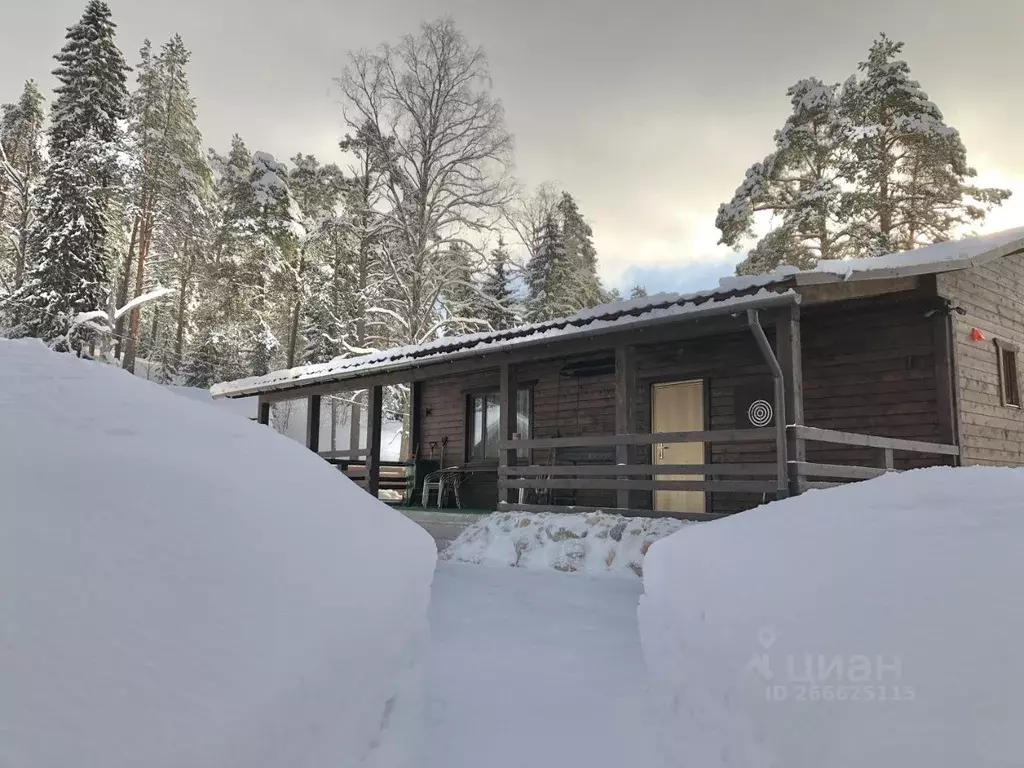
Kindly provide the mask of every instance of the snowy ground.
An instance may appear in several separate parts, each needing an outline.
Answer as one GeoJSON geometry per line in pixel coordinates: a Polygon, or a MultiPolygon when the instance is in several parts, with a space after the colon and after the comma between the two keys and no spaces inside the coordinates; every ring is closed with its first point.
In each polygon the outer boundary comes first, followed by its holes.
{"type": "Polygon", "coordinates": [[[420,768],[537,768],[585,766],[591,768],[634,766],[661,768],[645,697],[645,672],[635,614],[642,589],[640,579],[441,563],[435,573],[430,610],[432,640],[427,669],[427,744],[420,768]]]}

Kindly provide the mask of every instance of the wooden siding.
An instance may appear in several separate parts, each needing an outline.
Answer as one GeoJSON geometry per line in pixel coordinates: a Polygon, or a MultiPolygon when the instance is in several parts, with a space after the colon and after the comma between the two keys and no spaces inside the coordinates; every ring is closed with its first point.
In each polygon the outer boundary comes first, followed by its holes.
{"type": "Polygon", "coordinates": [[[996,338],[1024,347],[1024,254],[1016,254],[970,269],[938,276],[938,292],[966,311],[964,315],[953,313],[953,342],[956,365],[956,396],[963,465],[978,464],[1024,466],[1024,412],[1019,408],[1001,405],[996,338]],[[976,342],[971,339],[972,328],[978,328],[985,336],[985,340],[976,342]]]}
{"type": "MultiPolygon", "coordinates": [[[[938,384],[936,377],[936,324],[926,314],[936,306],[934,300],[901,296],[891,299],[829,305],[804,311],[802,326],[805,423],[810,426],[871,435],[941,443],[947,441],[941,433],[938,411],[938,384]]],[[[807,455],[810,462],[881,467],[881,458],[877,450],[813,443],[807,443],[807,455]]],[[[950,463],[948,458],[919,454],[896,454],[896,469],[950,463]]]]}
{"type": "MultiPolygon", "coordinates": [[[[945,442],[938,414],[936,367],[936,322],[925,314],[935,307],[934,299],[921,298],[919,293],[809,307],[802,316],[805,424],[822,428],[930,442],[945,442]]],[[[651,385],[658,382],[697,379],[705,381],[706,427],[714,431],[747,427],[737,393],[754,386],[771,390],[771,375],[750,331],[635,347],[637,432],[651,431],[651,385]]],[[[532,427],[535,439],[615,434],[615,377],[613,372],[579,378],[560,374],[567,362],[585,359],[613,359],[613,352],[524,364],[516,367],[519,384],[533,388],[532,427]]],[[[447,437],[446,465],[465,463],[467,400],[469,392],[498,389],[498,369],[480,373],[425,381],[422,386],[422,458],[430,458],[429,443],[438,443],[433,458],[438,459],[442,437],[447,437]]],[[[710,445],[705,455],[708,463],[774,463],[774,441],[710,445]]],[[[808,443],[807,461],[880,467],[878,450],[808,443]]],[[[773,497],[769,494],[710,493],[708,512],[720,513],[740,512],[773,497]]],[[[497,503],[495,475],[483,475],[464,485],[463,504],[470,507],[489,508],[497,503]]],[[[616,505],[616,491],[583,490],[567,495],[578,506],[605,507],[616,505]]],[[[945,457],[897,454],[897,469],[949,462],[945,457]]],[[[534,449],[529,463],[542,466],[552,463],[551,450],[534,449]]],[[[638,447],[637,463],[651,462],[651,446],[638,447]]],[[[639,492],[639,508],[651,508],[651,492],[639,492]]],[[[774,327],[766,322],[765,331],[774,344],[774,327]]],[[[607,463],[614,463],[614,449],[607,449],[607,463]]],[[[565,455],[556,455],[554,464],[566,464],[565,455]]],[[[1024,346],[1024,326],[1019,341],[1024,346]]]]}
{"type": "MultiPolygon", "coordinates": [[[[649,432],[651,428],[651,385],[655,382],[694,379],[704,379],[707,428],[713,430],[735,429],[745,426],[737,414],[735,389],[757,383],[770,385],[771,376],[751,332],[742,332],[734,334],[638,348],[638,424],[640,432],[649,432]]],[[[710,446],[706,452],[709,463],[743,463],[772,462],[776,459],[773,441],[710,446]]],[[[726,494],[709,494],[708,512],[725,513],[745,510],[764,502],[764,495],[730,493],[726,494]]],[[[651,463],[651,448],[640,448],[640,463],[651,463]]],[[[769,339],[773,336],[772,328],[767,328],[769,339]]]]}

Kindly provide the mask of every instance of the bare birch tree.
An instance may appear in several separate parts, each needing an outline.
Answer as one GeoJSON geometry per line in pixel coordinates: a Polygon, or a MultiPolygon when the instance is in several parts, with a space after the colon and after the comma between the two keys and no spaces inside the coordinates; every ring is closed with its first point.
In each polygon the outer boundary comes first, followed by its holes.
{"type": "Polygon", "coordinates": [[[496,227],[511,196],[512,139],[505,128],[502,104],[490,94],[490,75],[483,50],[472,46],[449,18],[422,25],[418,34],[405,36],[398,44],[352,54],[348,67],[338,80],[343,96],[346,124],[374,140],[385,169],[382,259],[390,278],[388,295],[377,305],[367,307],[368,320],[388,321],[394,344],[417,344],[439,335],[453,320],[463,324],[468,318],[440,317],[437,310],[440,294],[460,277],[460,269],[447,256],[453,244],[479,253],[484,233],[496,227]]]}

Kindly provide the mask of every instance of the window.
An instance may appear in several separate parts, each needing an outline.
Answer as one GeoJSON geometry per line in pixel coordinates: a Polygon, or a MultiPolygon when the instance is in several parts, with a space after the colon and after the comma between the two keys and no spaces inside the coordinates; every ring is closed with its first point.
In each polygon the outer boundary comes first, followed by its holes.
{"type": "Polygon", "coordinates": [[[1017,347],[1011,344],[997,340],[996,344],[999,363],[1001,398],[1003,405],[1020,408],[1021,402],[1017,362],[1017,347]]]}
{"type": "MultiPolygon", "coordinates": [[[[469,458],[478,460],[485,459],[498,459],[500,439],[500,401],[498,392],[471,395],[469,403],[469,427],[470,445],[469,458]]],[[[524,388],[517,391],[517,431],[523,438],[530,437],[531,405],[531,389],[524,388]]],[[[529,456],[528,449],[522,449],[517,453],[521,459],[529,456]]]]}

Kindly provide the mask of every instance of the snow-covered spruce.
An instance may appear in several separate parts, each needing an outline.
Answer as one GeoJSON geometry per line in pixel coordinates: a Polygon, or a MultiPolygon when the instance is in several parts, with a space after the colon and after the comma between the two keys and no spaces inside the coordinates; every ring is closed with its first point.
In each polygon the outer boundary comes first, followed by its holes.
{"type": "Polygon", "coordinates": [[[372,498],[299,444],[228,412],[180,397],[114,367],[53,353],[36,340],[0,341],[0,632],[0,764],[28,768],[71,766],[194,768],[309,766],[315,768],[406,765],[414,740],[415,656],[425,620],[436,549],[424,530],[372,498]]]}
{"type": "MultiPolygon", "coordinates": [[[[13,318],[26,334],[47,340],[66,339],[74,316],[105,306],[110,287],[105,250],[106,226],[104,217],[115,167],[114,157],[120,137],[119,121],[126,117],[126,64],[114,41],[115,29],[108,6],[100,0],[90,0],[80,21],[68,29],[65,44],[58,56],[57,85],[49,133],[50,162],[39,193],[39,211],[29,240],[36,245],[23,286],[12,295],[13,318]]],[[[71,337],[71,349],[80,350],[86,344],[88,336],[71,337]]]]}
{"type": "Polygon", "coordinates": [[[647,556],[639,615],[642,641],[669,763],[707,768],[859,768],[866,766],[913,768],[990,768],[1017,765],[1024,751],[1021,636],[1024,631],[1024,604],[1021,600],[1024,469],[972,467],[917,470],[776,502],[722,520],[691,526],[653,545],[647,556]]]}

